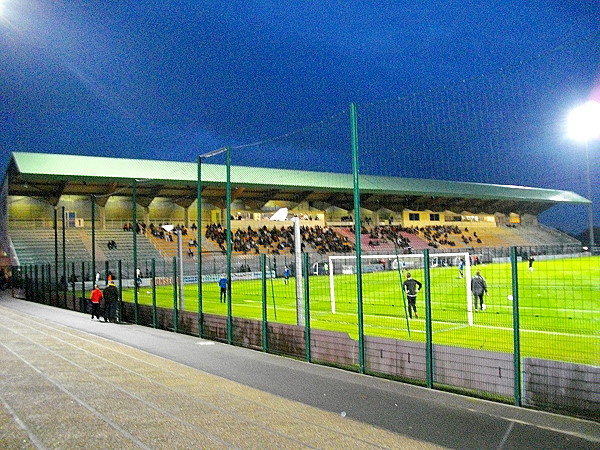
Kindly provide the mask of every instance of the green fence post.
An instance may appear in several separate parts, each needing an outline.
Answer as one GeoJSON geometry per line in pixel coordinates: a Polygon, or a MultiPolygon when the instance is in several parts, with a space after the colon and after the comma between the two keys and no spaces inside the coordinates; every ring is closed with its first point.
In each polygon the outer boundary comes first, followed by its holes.
{"type": "Polygon", "coordinates": [[[51,274],[52,270],[50,262],[47,266],[47,271],[48,287],[48,291],[49,297],[48,304],[51,305],[53,304],[52,299],[52,290],[53,292],[52,285],[52,279],[51,274]]]}
{"type": "Polygon", "coordinates": [[[119,290],[119,301],[118,316],[118,320],[119,322],[123,321],[123,287],[122,264],[122,260],[118,260],[117,263],[118,270],[119,290]]]}
{"type": "MultiPolygon", "coordinates": [[[[85,279],[82,283],[82,289],[80,303],[80,311],[83,312],[87,312],[87,303],[85,297],[86,293],[85,284],[85,279]]],[[[85,263],[86,262],[82,261],[82,274],[86,273],[85,272],[85,263]]],[[[95,281],[93,281],[92,284],[93,285],[95,281]]],[[[95,278],[95,273],[94,276],[95,278]]]]}
{"type": "Polygon", "coordinates": [[[72,262],[71,267],[71,286],[72,290],[73,310],[75,311],[77,307],[76,296],[76,285],[75,264],[76,263],[72,262]]]}
{"type": "Polygon", "coordinates": [[[307,362],[311,362],[311,340],[310,317],[310,292],[309,285],[310,287],[309,278],[309,254],[304,252],[303,257],[303,265],[302,265],[304,277],[305,307],[305,315],[304,313],[305,321],[305,358],[307,362]]]}
{"type": "Polygon", "coordinates": [[[132,235],[133,243],[133,266],[134,294],[134,322],[137,326],[138,322],[138,299],[137,280],[136,276],[138,262],[137,259],[137,232],[138,228],[137,217],[137,181],[135,178],[132,182],[132,209],[133,231],[132,229],[133,237],[132,235]]]}
{"type": "Polygon", "coordinates": [[[356,105],[351,103],[350,108],[351,130],[352,161],[353,171],[353,188],[354,210],[354,219],[356,250],[357,293],[358,313],[358,334],[359,368],[359,373],[365,373],[364,325],[363,308],[362,273],[361,248],[360,231],[361,233],[360,214],[360,198],[359,175],[358,150],[358,137],[357,114],[356,105]]]}
{"type": "Polygon", "coordinates": [[[45,283],[46,285],[45,276],[45,267],[43,264],[40,266],[41,278],[41,288],[42,290],[41,295],[42,303],[47,304],[46,301],[46,288],[45,283]]]}
{"type": "MultiPolygon", "coordinates": [[[[82,285],[84,285],[86,280],[85,274],[86,272],[85,267],[85,263],[86,262],[82,261],[81,268],[81,275],[82,285]]],[[[83,301],[80,297],[78,304],[78,311],[81,312],[85,312],[84,306],[83,305],[83,301]]],[[[74,291],[76,291],[75,287],[74,286],[74,291]]]]}
{"type": "Polygon", "coordinates": [[[63,292],[64,306],[66,310],[67,296],[67,277],[66,272],[67,274],[66,265],[66,219],[65,208],[63,205],[62,210],[62,275],[64,282],[63,287],[63,292]]]}
{"type": "Polygon", "coordinates": [[[520,342],[519,294],[518,285],[518,276],[516,247],[512,246],[511,249],[511,261],[512,283],[513,311],[513,355],[514,377],[514,404],[517,406],[522,406],[522,382],[520,342]]]}
{"type": "Polygon", "coordinates": [[[58,218],[58,211],[56,206],[54,209],[53,227],[54,229],[54,249],[55,253],[54,257],[54,261],[55,267],[54,265],[55,279],[54,277],[55,285],[55,296],[56,302],[55,306],[59,307],[59,286],[58,263],[58,221],[57,216],[58,218]]]}
{"type": "Polygon", "coordinates": [[[198,310],[198,337],[203,337],[203,319],[202,315],[203,307],[203,295],[202,288],[203,290],[202,271],[202,239],[203,235],[202,230],[202,200],[201,196],[202,190],[202,179],[201,175],[202,159],[199,155],[198,159],[197,176],[197,278],[197,286],[198,290],[197,294],[198,310]]]}
{"type": "Polygon", "coordinates": [[[95,197],[92,193],[90,196],[91,221],[91,242],[92,264],[92,268],[91,272],[95,278],[96,270],[96,247],[95,224],[95,197]]]}
{"type": "Polygon", "coordinates": [[[433,388],[433,372],[434,370],[433,363],[432,327],[430,285],[430,273],[429,254],[429,250],[425,249],[423,252],[424,258],[424,276],[425,298],[426,324],[426,366],[427,388],[433,388]]]}
{"type": "Polygon", "coordinates": [[[38,267],[37,264],[33,266],[34,270],[34,288],[35,288],[34,292],[35,300],[36,302],[40,302],[39,287],[38,267]]]}
{"type": "Polygon", "coordinates": [[[177,258],[173,256],[173,278],[172,276],[173,283],[173,322],[174,332],[177,333],[178,331],[178,300],[177,293],[178,289],[177,276],[177,258]]]}
{"type": "Polygon", "coordinates": [[[21,266],[23,277],[25,297],[26,302],[27,301],[31,301],[29,292],[28,279],[28,267],[26,264],[25,266],[21,266]]]}
{"type": "Polygon", "coordinates": [[[260,256],[261,284],[262,304],[262,351],[267,353],[268,349],[268,328],[267,305],[267,294],[266,271],[266,254],[262,253],[260,256]]]}
{"type": "Polygon", "coordinates": [[[155,258],[152,258],[151,263],[151,268],[152,274],[151,272],[152,280],[152,307],[153,327],[157,329],[157,319],[156,296],[156,286],[155,267],[156,269],[155,262],[155,258]]]}
{"type": "Polygon", "coordinates": [[[227,291],[226,295],[227,303],[227,342],[231,345],[233,340],[232,333],[232,305],[231,301],[232,297],[231,267],[232,249],[231,213],[232,192],[231,189],[231,151],[230,147],[226,147],[226,215],[226,234],[227,268],[227,291]]]}

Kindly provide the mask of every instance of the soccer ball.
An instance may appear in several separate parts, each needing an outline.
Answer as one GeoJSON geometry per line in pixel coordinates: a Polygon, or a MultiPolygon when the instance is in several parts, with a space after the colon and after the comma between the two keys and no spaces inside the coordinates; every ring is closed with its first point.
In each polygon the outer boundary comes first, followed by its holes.
{"type": "Polygon", "coordinates": [[[507,297],[507,298],[509,301],[513,301],[513,296],[509,294],[507,297]]]}
{"type": "Polygon", "coordinates": [[[483,304],[481,307],[482,311],[485,311],[487,309],[486,304],[483,304]]]}

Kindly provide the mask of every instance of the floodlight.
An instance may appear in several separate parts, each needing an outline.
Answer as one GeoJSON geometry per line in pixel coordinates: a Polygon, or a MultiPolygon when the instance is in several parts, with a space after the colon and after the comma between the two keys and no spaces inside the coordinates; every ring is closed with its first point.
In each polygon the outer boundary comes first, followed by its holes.
{"type": "Polygon", "coordinates": [[[600,137],[600,103],[596,101],[591,100],[572,110],[568,117],[568,122],[567,124],[569,137],[575,140],[585,142],[600,137]]]}

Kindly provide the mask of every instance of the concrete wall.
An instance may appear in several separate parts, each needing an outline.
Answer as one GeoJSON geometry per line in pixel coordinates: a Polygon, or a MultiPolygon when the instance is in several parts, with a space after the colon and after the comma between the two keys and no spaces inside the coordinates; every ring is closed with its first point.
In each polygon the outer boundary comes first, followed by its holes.
{"type": "Polygon", "coordinates": [[[523,379],[523,405],[542,409],[548,409],[580,414],[600,421],[600,367],[575,364],[532,358],[525,358],[522,365],[523,379]]]}
{"type": "MultiPolygon", "coordinates": [[[[530,358],[525,358],[522,365],[523,375],[523,405],[545,410],[561,411],[600,420],[600,367],[530,358]]],[[[512,354],[486,351],[439,345],[433,345],[433,371],[434,385],[463,389],[484,396],[503,397],[510,402],[514,395],[514,370],[512,354]]],[[[422,384],[427,380],[425,343],[386,338],[365,336],[365,368],[368,373],[391,376],[422,384]]],[[[344,333],[312,329],[311,334],[311,362],[333,365],[357,371],[359,362],[358,342],[344,333]]],[[[305,359],[305,329],[301,326],[276,323],[267,323],[267,348],[269,352],[301,359],[305,359]]],[[[257,320],[232,318],[232,344],[262,351],[262,322],[257,320]]],[[[203,313],[203,338],[227,342],[227,317],[203,313]]],[[[178,332],[198,335],[197,312],[179,312],[178,332]]],[[[173,313],[171,309],[157,308],[157,322],[160,329],[173,330],[173,313]]],[[[137,323],[152,327],[152,307],[139,305],[137,323]]],[[[124,303],[124,318],[133,322],[133,304],[124,303]]]]}

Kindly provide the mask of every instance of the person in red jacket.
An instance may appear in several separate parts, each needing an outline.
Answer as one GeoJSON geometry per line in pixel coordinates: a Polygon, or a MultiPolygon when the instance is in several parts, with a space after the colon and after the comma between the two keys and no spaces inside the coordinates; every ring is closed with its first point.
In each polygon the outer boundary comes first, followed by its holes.
{"type": "Polygon", "coordinates": [[[100,307],[103,296],[102,292],[97,285],[95,285],[90,297],[92,306],[91,317],[93,321],[95,315],[99,321],[100,319],[100,307]]]}

